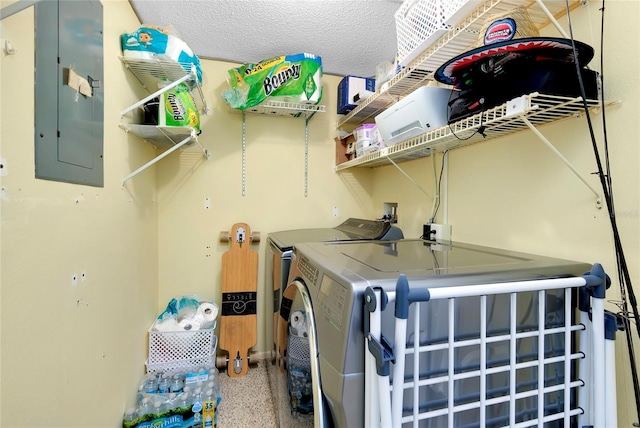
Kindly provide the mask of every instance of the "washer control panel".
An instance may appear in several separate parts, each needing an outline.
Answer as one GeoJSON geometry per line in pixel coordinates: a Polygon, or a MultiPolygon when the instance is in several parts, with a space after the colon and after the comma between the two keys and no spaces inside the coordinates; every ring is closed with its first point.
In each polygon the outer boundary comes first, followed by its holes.
{"type": "Polygon", "coordinates": [[[316,301],[319,303],[319,308],[324,311],[330,324],[338,330],[342,330],[343,317],[347,296],[347,290],[345,287],[331,279],[328,275],[323,275],[316,301]]]}
{"type": "Polygon", "coordinates": [[[300,258],[298,265],[298,268],[303,275],[308,281],[309,284],[316,286],[318,278],[319,272],[318,268],[309,262],[303,254],[300,258]]]}

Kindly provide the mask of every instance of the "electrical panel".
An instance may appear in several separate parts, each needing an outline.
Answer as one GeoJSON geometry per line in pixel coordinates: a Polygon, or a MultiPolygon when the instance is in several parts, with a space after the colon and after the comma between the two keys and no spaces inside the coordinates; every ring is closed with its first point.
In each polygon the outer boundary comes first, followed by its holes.
{"type": "Polygon", "coordinates": [[[35,3],[35,35],[36,43],[35,66],[35,169],[37,178],[104,187],[103,162],[104,97],[103,82],[103,7],[99,0],[62,0],[58,1],[43,1],[35,3]]]}

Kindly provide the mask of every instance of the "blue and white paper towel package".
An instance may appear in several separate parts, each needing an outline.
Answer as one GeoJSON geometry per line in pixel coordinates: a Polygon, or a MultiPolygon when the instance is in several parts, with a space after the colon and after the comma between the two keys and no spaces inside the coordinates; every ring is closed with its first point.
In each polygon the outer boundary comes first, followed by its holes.
{"type": "Polygon", "coordinates": [[[199,82],[202,82],[202,72],[199,59],[184,41],[172,34],[169,29],[155,25],[143,24],[138,30],[132,33],[126,33],[121,35],[121,44],[124,57],[128,58],[149,60],[152,59],[175,61],[181,64],[185,71],[190,72],[192,65],[196,67],[196,72],[199,82]]]}

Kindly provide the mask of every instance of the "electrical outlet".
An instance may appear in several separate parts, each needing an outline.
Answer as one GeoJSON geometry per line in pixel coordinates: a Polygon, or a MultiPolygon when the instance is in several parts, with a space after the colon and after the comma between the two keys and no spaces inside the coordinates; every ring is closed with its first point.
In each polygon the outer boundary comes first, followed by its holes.
{"type": "Polygon", "coordinates": [[[397,223],[398,219],[398,203],[386,202],[384,203],[383,204],[383,220],[387,220],[391,223],[397,223]]]}
{"type": "Polygon", "coordinates": [[[423,239],[435,241],[451,241],[452,228],[451,225],[430,223],[432,224],[425,224],[423,227],[423,239]]]}

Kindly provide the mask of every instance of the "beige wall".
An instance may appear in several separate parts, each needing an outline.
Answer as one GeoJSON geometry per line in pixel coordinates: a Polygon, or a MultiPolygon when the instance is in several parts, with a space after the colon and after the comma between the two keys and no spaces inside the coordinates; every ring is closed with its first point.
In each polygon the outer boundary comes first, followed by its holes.
{"type": "Polygon", "coordinates": [[[33,33],[34,11],[31,7],[2,21],[2,39],[10,41],[17,51],[15,55],[0,54],[1,85],[0,152],[2,163],[0,210],[2,235],[1,250],[1,415],[0,425],[4,427],[115,427],[121,425],[122,411],[133,404],[147,354],[146,330],[157,313],[158,283],[157,195],[155,169],[141,175],[125,189],[121,189],[121,179],[155,153],[148,145],[125,133],[118,127],[120,111],[142,94],[119,61],[119,35],[140,25],[127,1],[104,1],[105,106],[104,111],[104,187],[100,188],[34,179],[34,42],[33,33]]]}
{"type": "MultiPolygon", "coordinates": [[[[269,297],[265,292],[265,265],[268,233],[275,231],[310,227],[333,227],[349,217],[371,217],[374,211],[371,202],[372,183],[369,170],[361,170],[339,175],[334,173],[335,151],[336,88],[340,78],[333,76],[323,76],[324,93],[322,102],[326,107],[327,113],[317,113],[309,122],[308,186],[306,198],[304,181],[305,139],[305,119],[246,115],[245,195],[242,194],[242,114],[228,107],[220,95],[226,87],[226,71],[238,64],[203,61],[203,69],[208,82],[204,87],[205,97],[211,109],[211,115],[201,117],[203,131],[199,140],[210,152],[210,159],[205,161],[201,153],[186,153],[164,159],[158,167],[159,253],[159,306],[165,305],[171,298],[184,293],[192,293],[219,302],[221,298],[221,257],[230,244],[218,242],[220,231],[230,231],[234,223],[243,222],[262,235],[261,242],[252,248],[259,253],[258,294],[259,319],[263,321],[269,297]],[[338,216],[334,217],[333,206],[338,207],[338,216]],[[208,197],[210,208],[206,208],[205,201],[208,197]]],[[[270,326],[260,322],[258,343],[254,350],[260,352],[270,350],[263,340],[270,326]]],[[[376,215],[383,215],[381,205],[376,215]]]]}
{"type": "MultiPolygon", "coordinates": [[[[286,229],[333,226],[349,217],[379,218],[384,201],[399,203],[399,224],[407,237],[418,237],[433,203],[394,167],[349,170],[334,174],[335,92],[339,77],[323,77],[326,111],[309,121],[309,169],[308,196],[304,196],[304,120],[246,116],[246,186],[242,196],[242,115],[227,108],[220,97],[225,85],[225,71],[235,64],[203,60],[207,81],[203,89],[212,114],[202,118],[201,142],[212,154],[208,161],[196,152],[174,153],[120,188],[121,178],[157,154],[151,147],[118,129],[119,111],[145,95],[119,61],[118,35],[138,27],[137,19],[126,0],[103,1],[105,54],[105,188],[95,188],[33,179],[33,38],[33,7],[2,21],[2,38],[11,41],[19,53],[9,56],[1,52],[0,156],[5,167],[1,174],[0,227],[1,419],[1,426],[118,426],[124,408],[132,405],[146,357],[146,329],[171,297],[189,293],[220,302],[221,257],[228,245],[218,242],[218,234],[243,221],[262,234],[262,241],[253,247],[259,252],[259,310],[264,311],[269,296],[265,291],[266,236],[269,232],[286,229]],[[48,393],[36,412],[23,409],[41,393],[48,393]],[[85,272],[86,279],[72,286],[72,275],[85,272]],[[339,217],[333,217],[333,206],[339,207],[339,217]]],[[[449,153],[448,191],[437,219],[453,225],[453,239],[604,264],[613,279],[612,300],[618,296],[611,235],[605,210],[597,210],[591,192],[538,140],[527,131],[509,137],[485,142],[449,153]]],[[[618,220],[633,278],[639,278],[639,138],[632,125],[640,118],[637,45],[640,2],[633,0],[607,1],[606,70],[607,98],[623,102],[607,111],[618,220]]],[[[583,117],[540,129],[594,186],[599,186],[583,117]]],[[[623,335],[618,335],[619,426],[629,426],[635,418],[623,335]]],[[[578,39],[598,47],[599,2],[573,13],[578,39]]],[[[404,170],[433,196],[434,171],[431,157],[401,164],[404,170]]],[[[257,352],[268,350],[268,326],[261,314],[257,352]]],[[[595,115],[596,134],[601,143],[601,115],[595,115]]],[[[437,172],[443,158],[436,156],[437,172]]]]}

